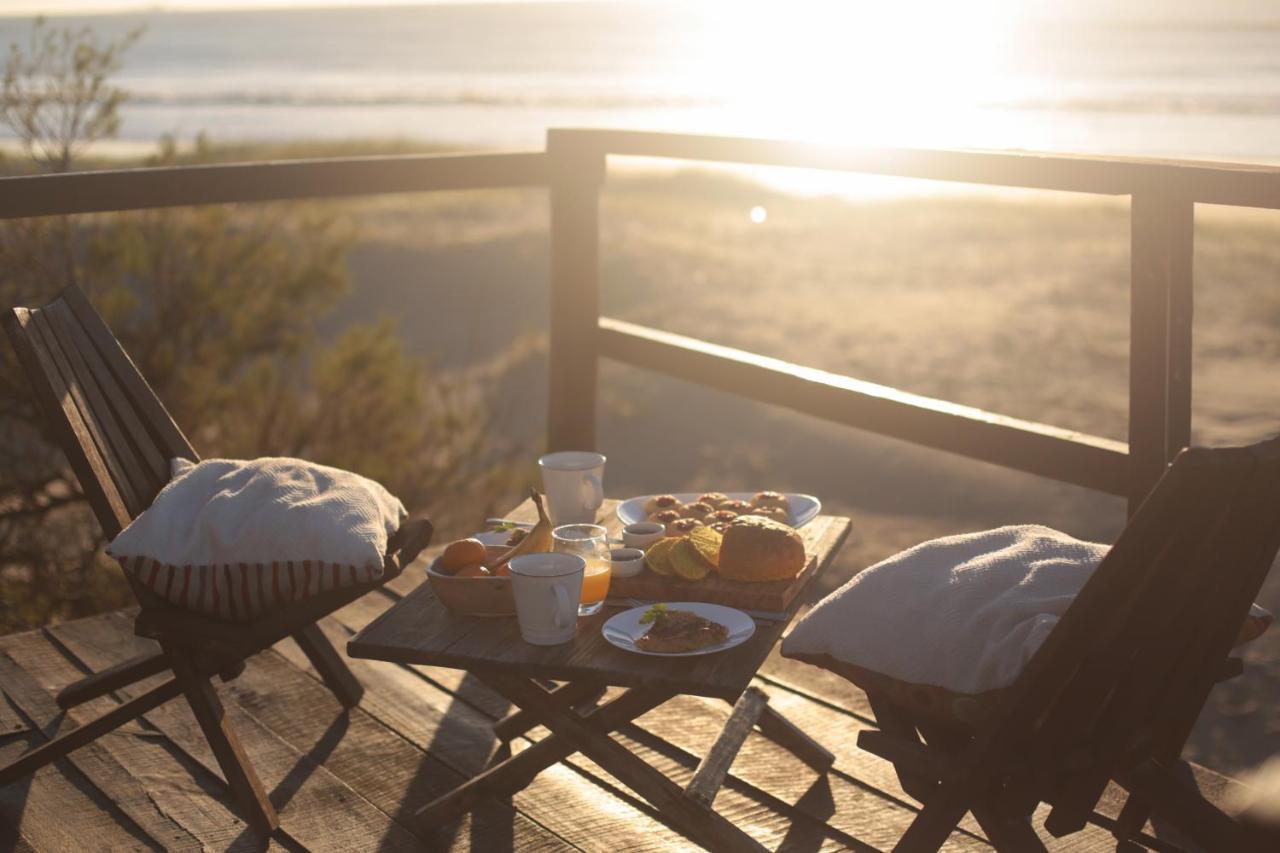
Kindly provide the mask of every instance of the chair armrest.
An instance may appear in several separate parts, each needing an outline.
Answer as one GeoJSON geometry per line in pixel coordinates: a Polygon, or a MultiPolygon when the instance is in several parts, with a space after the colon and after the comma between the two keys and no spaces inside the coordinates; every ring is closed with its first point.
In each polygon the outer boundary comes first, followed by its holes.
{"type": "Polygon", "coordinates": [[[398,575],[406,567],[416,559],[420,552],[429,545],[434,532],[433,524],[426,518],[406,520],[388,541],[388,552],[385,558],[384,569],[384,579],[389,579],[398,575]]]}

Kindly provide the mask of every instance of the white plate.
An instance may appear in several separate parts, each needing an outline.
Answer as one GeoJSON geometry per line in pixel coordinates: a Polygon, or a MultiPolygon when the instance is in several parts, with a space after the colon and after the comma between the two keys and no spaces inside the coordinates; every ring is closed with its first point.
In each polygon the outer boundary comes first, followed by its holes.
{"type": "MultiPolygon", "coordinates": [[[[815,496],[789,493],[786,496],[790,504],[791,516],[791,526],[798,528],[815,518],[821,512],[821,503],[815,496]]],[[[624,525],[646,521],[645,504],[654,496],[648,495],[628,499],[618,505],[616,511],[619,521],[624,525]]],[[[730,499],[743,500],[749,503],[754,496],[755,492],[732,492],[725,495],[730,499]]],[[[673,493],[675,497],[684,504],[696,499],[702,492],[696,493],[673,493]]]]}
{"type": "Polygon", "coordinates": [[[664,603],[669,610],[684,610],[712,620],[726,627],[729,633],[724,642],[693,651],[666,653],[645,650],[638,647],[635,642],[648,631],[650,625],[641,623],[641,618],[650,606],[639,606],[613,616],[602,626],[602,633],[606,641],[622,649],[644,655],[671,657],[693,656],[714,653],[740,645],[752,636],[756,627],[755,622],[743,611],[720,605],[698,602],[664,603]]]}

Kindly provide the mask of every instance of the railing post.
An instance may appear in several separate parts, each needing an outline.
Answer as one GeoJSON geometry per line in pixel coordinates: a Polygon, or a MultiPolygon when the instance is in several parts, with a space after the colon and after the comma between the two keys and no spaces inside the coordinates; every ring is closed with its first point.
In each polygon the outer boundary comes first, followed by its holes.
{"type": "Polygon", "coordinates": [[[1132,516],[1178,450],[1190,443],[1191,406],[1194,209],[1193,201],[1151,193],[1136,193],[1131,200],[1131,317],[1129,437],[1130,473],[1129,512],[1132,516]]]}
{"type": "Polygon", "coordinates": [[[599,308],[599,190],[605,174],[605,154],[573,131],[549,129],[547,149],[551,164],[550,197],[550,328],[548,426],[547,445],[550,450],[595,449],[595,433],[599,308]]]}

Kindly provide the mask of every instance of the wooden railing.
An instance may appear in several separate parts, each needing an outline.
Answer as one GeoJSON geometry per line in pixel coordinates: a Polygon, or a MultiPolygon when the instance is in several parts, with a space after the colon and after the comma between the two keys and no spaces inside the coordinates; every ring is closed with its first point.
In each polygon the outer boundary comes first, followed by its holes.
{"type": "Polygon", "coordinates": [[[551,130],[545,152],[378,157],[125,170],[0,179],[0,219],[194,205],[510,187],[549,187],[551,214],[551,332],[548,444],[552,449],[587,448],[595,445],[595,398],[598,360],[604,357],[672,375],[873,432],[1129,498],[1131,509],[1147,493],[1173,454],[1190,440],[1193,217],[1197,202],[1280,210],[1280,168],[1254,166],[991,152],[840,148],[782,141],[621,131],[551,130]],[[1126,443],[988,412],[600,316],[599,311],[599,194],[610,155],[810,168],[957,182],[1131,197],[1131,307],[1129,431],[1126,443]]]}

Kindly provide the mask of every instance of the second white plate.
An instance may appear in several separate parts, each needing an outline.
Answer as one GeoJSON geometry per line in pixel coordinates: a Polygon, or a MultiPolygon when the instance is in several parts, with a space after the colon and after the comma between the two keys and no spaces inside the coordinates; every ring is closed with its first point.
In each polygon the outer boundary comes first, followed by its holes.
{"type": "MultiPolygon", "coordinates": [[[[792,527],[799,528],[814,518],[821,512],[821,503],[815,496],[789,493],[786,496],[790,504],[792,527]]],[[[646,521],[645,504],[651,499],[651,495],[629,498],[618,505],[616,511],[619,521],[624,525],[646,521]]],[[[726,494],[727,498],[750,502],[755,493],[751,492],[732,492],[726,494]]],[[[675,497],[683,503],[687,503],[696,499],[702,493],[673,493],[675,497]]]]}

